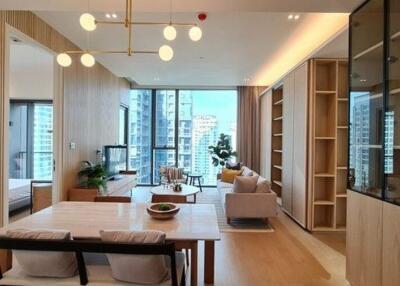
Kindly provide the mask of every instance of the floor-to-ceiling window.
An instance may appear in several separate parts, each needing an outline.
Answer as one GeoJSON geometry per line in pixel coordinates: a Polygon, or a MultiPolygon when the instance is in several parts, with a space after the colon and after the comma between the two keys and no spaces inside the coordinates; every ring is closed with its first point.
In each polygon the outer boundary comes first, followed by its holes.
{"type": "Polygon", "coordinates": [[[25,102],[17,101],[10,104],[10,118],[9,137],[10,143],[9,152],[10,156],[9,173],[10,178],[20,179],[31,178],[38,180],[51,180],[53,171],[53,108],[52,103],[42,102],[25,102]]]}
{"type": "Polygon", "coordinates": [[[228,134],[232,141],[232,145],[236,146],[237,95],[237,90],[188,90],[166,89],[139,89],[131,91],[129,110],[130,114],[129,119],[129,156],[130,168],[138,170],[139,184],[157,184],[159,179],[158,172],[159,166],[178,166],[188,172],[203,175],[203,185],[215,185],[219,168],[212,165],[211,157],[208,151],[208,146],[216,144],[220,133],[228,134]]]}

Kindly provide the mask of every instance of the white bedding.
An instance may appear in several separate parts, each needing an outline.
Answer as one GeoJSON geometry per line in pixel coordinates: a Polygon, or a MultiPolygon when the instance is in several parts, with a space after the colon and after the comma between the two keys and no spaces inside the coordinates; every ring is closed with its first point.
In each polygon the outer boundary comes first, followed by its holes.
{"type": "Polygon", "coordinates": [[[9,203],[11,204],[17,201],[19,201],[30,197],[30,193],[31,181],[30,179],[9,179],[9,193],[8,195],[9,199],[9,203]]]}

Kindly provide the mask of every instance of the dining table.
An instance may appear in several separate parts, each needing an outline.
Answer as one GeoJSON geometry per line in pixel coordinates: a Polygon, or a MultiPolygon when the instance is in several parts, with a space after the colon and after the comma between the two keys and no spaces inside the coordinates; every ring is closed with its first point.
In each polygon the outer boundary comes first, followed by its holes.
{"type": "Polygon", "coordinates": [[[191,285],[197,285],[198,279],[198,250],[200,241],[204,241],[204,283],[214,284],[215,254],[215,242],[221,240],[217,220],[216,210],[213,204],[178,204],[180,209],[176,216],[171,219],[165,220],[154,219],[147,212],[148,203],[110,203],[88,202],[72,202],[65,201],[56,204],[8,225],[0,229],[0,234],[4,234],[8,229],[61,229],[70,231],[73,239],[94,240],[100,240],[100,230],[115,230],[134,231],[157,230],[165,232],[167,241],[174,242],[177,249],[190,249],[190,279],[191,285]]]}

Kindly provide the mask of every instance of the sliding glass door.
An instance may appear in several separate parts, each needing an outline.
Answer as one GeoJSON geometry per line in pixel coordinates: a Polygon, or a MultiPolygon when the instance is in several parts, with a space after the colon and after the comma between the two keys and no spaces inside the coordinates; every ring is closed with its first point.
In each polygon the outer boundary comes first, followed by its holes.
{"type": "Polygon", "coordinates": [[[226,134],[231,138],[232,146],[236,146],[236,132],[237,94],[236,90],[186,90],[164,89],[140,89],[131,91],[129,111],[129,156],[130,168],[138,170],[139,184],[157,184],[159,180],[159,166],[178,166],[187,172],[202,175],[202,184],[207,185],[215,185],[219,168],[212,165],[211,157],[208,151],[208,146],[216,144],[220,133],[226,134]]]}

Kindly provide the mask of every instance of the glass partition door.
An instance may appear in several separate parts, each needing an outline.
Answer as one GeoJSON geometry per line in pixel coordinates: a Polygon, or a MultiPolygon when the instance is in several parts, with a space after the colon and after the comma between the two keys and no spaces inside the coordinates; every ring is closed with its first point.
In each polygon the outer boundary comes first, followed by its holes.
{"type": "Polygon", "coordinates": [[[384,136],[383,123],[385,117],[384,100],[384,65],[382,60],[384,56],[384,0],[371,0],[351,16],[350,23],[351,34],[350,69],[351,82],[350,80],[349,127],[349,180],[350,188],[357,191],[364,192],[381,198],[382,192],[384,169],[383,171],[384,153],[383,140],[384,136]]]}
{"type": "Polygon", "coordinates": [[[386,184],[385,198],[390,201],[399,204],[400,202],[400,59],[400,3],[396,0],[389,0],[388,31],[387,40],[388,46],[387,69],[387,106],[386,125],[385,129],[386,131],[385,138],[387,145],[385,155],[386,184]]]}

